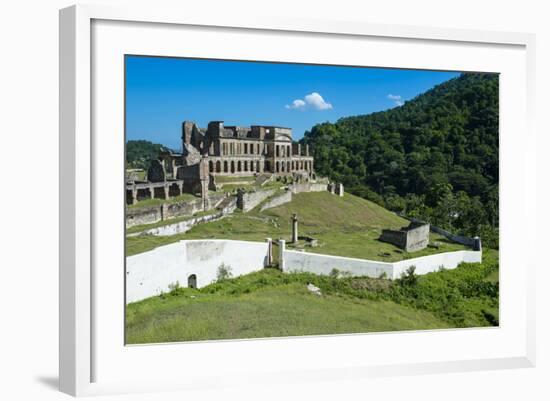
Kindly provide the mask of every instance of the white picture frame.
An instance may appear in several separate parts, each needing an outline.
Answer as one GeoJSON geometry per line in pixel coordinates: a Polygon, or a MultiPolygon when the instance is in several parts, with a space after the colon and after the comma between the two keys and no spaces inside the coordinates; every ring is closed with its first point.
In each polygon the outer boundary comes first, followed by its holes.
{"type": "MultiPolygon", "coordinates": [[[[381,25],[353,21],[328,21],[246,16],[187,15],[181,10],[78,5],[60,10],[60,390],[74,396],[142,391],[158,391],[244,385],[250,380],[259,383],[271,381],[323,380],[410,374],[535,366],[534,312],[534,273],[536,262],[531,244],[518,232],[524,220],[533,232],[536,212],[534,201],[536,184],[534,118],[534,36],[529,34],[381,25]],[[105,91],[92,85],[92,81],[111,82],[120,94],[120,86],[113,80],[122,72],[102,70],[104,65],[114,66],[110,58],[130,49],[151,54],[182,56],[188,50],[174,43],[155,50],[158,39],[173,36],[187,29],[204,48],[196,48],[193,54],[208,57],[211,45],[222,34],[233,39],[218,54],[244,51],[243,58],[254,57],[254,35],[261,35],[264,41],[325,41],[328,49],[336,39],[342,44],[341,63],[349,40],[359,47],[364,40],[377,53],[376,47],[396,46],[403,41],[410,47],[436,46],[443,56],[451,45],[458,56],[464,51],[465,57],[459,64],[463,70],[476,70],[475,66],[486,65],[488,71],[505,74],[500,97],[507,101],[515,93],[516,98],[502,104],[501,153],[501,214],[503,218],[501,229],[501,302],[503,314],[500,328],[389,333],[234,341],[200,342],[196,344],[172,344],[126,348],[119,340],[122,320],[120,297],[124,290],[118,281],[109,281],[109,273],[97,270],[108,260],[120,263],[120,250],[110,253],[102,248],[105,219],[120,212],[123,201],[108,212],[100,195],[124,186],[122,177],[108,181],[102,180],[108,165],[117,167],[120,161],[121,132],[115,132],[111,143],[94,136],[94,127],[101,127],[102,110],[108,102],[96,102],[105,91]],[[173,354],[183,351],[192,356],[205,355],[202,361],[195,359],[193,368],[173,373],[173,354]],[[426,359],[405,348],[406,342],[426,347],[426,359]],[[370,350],[367,359],[359,351],[353,355],[342,355],[343,347],[370,350]],[[323,360],[304,361],[302,357],[314,357],[321,346],[326,351],[323,360]],[[385,354],[374,353],[381,343],[395,345],[385,354]],[[488,344],[485,349],[466,350],[466,344],[488,344]],[[108,317],[103,312],[109,303],[117,311],[108,317]],[[521,140],[509,136],[513,129],[522,131],[521,140]],[[518,259],[516,245],[527,251],[523,259],[518,259]],[[520,260],[520,270],[506,266],[520,260]],[[502,56],[503,70],[493,67],[502,56]],[[453,351],[444,345],[453,340],[453,351]],[[148,30],[147,36],[139,37],[143,29],[148,30]],[[517,183],[523,191],[512,190],[517,183]],[[111,331],[116,339],[110,344],[111,331]],[[233,365],[223,362],[233,358],[233,365]],[[491,48],[492,55],[483,55],[491,48]]],[[[408,68],[445,69],[450,61],[419,60],[421,52],[408,56],[412,61],[408,68]]],[[[397,67],[400,59],[387,59],[377,66],[397,67]]],[[[120,98],[116,95],[110,109],[120,111],[120,98]]],[[[293,60],[290,44],[286,61],[293,60]]],[[[260,55],[256,59],[275,61],[260,55]]],[[[349,59],[349,64],[365,62],[349,59]]]]}

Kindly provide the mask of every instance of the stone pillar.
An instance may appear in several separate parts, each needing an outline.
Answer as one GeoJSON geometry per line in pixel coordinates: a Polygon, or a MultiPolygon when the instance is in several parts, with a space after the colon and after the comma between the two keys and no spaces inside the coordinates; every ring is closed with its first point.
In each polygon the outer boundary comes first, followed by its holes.
{"type": "Polygon", "coordinates": [[[164,188],[164,197],[167,201],[169,198],[169,185],[165,185],[164,188]]]}
{"type": "Polygon", "coordinates": [[[132,189],[132,202],[131,202],[133,205],[137,203],[138,199],[137,201],[137,194],[138,192],[135,186],[132,189]]]}
{"type": "Polygon", "coordinates": [[[305,146],[305,156],[309,156],[309,146],[307,143],[305,146]]]}
{"type": "Polygon", "coordinates": [[[301,156],[301,145],[302,144],[298,143],[297,148],[297,156],[301,156]]]}
{"type": "Polygon", "coordinates": [[[338,196],[343,197],[344,195],[344,187],[342,183],[338,183],[340,184],[337,184],[337,192],[338,196]]]}
{"type": "Polygon", "coordinates": [[[295,212],[292,216],[292,232],[291,243],[292,243],[296,244],[298,241],[298,222],[297,215],[295,212]]]}
{"type": "Polygon", "coordinates": [[[476,236],[475,238],[474,236],[474,245],[473,249],[476,251],[482,251],[482,248],[481,241],[480,237],[476,236]]]}
{"type": "Polygon", "coordinates": [[[271,266],[273,262],[273,243],[272,238],[266,238],[266,241],[268,245],[266,260],[264,265],[267,266],[271,266]]]}
{"type": "Polygon", "coordinates": [[[284,272],[285,270],[284,252],[285,250],[285,240],[283,239],[279,239],[279,269],[284,272]]]}
{"type": "Polygon", "coordinates": [[[155,191],[154,192],[154,187],[153,185],[149,185],[149,187],[150,199],[154,199],[155,191]]]}
{"type": "Polygon", "coordinates": [[[332,193],[330,194],[335,194],[335,185],[334,183],[330,183],[329,186],[329,191],[332,193]]]}

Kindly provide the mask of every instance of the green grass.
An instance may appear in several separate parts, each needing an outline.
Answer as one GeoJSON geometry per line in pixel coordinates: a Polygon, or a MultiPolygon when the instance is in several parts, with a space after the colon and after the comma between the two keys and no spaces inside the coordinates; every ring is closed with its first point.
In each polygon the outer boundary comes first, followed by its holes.
{"type": "Polygon", "coordinates": [[[252,175],[250,176],[241,176],[237,177],[231,176],[217,176],[216,175],[215,180],[217,184],[223,183],[242,182],[246,181],[249,182],[254,182],[256,178],[252,175]]]}
{"type": "Polygon", "coordinates": [[[483,280],[498,271],[498,256],[495,251],[487,250],[482,264],[463,264],[457,268],[395,281],[362,277],[348,277],[340,278],[303,273],[284,274],[274,269],[268,269],[209,285],[201,289],[178,288],[169,293],[127,305],[126,312],[127,344],[143,343],[290,336],[449,328],[454,327],[477,327],[498,325],[498,284],[483,280]],[[311,294],[305,286],[310,282],[321,288],[322,296],[311,294]]]}
{"type": "MultiPolygon", "coordinates": [[[[260,212],[259,207],[248,213],[237,212],[225,219],[196,226],[186,233],[163,237],[148,236],[127,238],[127,256],[147,251],[159,246],[185,239],[232,239],[256,241],[264,241],[266,237],[290,239],[291,230],[291,215],[297,212],[299,220],[299,234],[319,238],[319,247],[305,249],[309,252],[385,261],[396,261],[435,253],[466,249],[459,244],[451,243],[442,237],[434,234],[430,235],[430,241],[437,241],[441,243],[440,249],[427,248],[419,252],[407,253],[392,245],[377,240],[383,228],[399,228],[408,224],[408,221],[369,201],[350,194],[340,197],[324,192],[293,194],[293,202],[260,212]],[[390,256],[382,256],[385,252],[390,256]]],[[[295,246],[289,244],[290,250],[295,246]]]]}
{"type": "Polygon", "coordinates": [[[159,199],[155,198],[151,199],[147,199],[139,201],[135,204],[131,205],[127,205],[127,208],[133,209],[152,206],[159,206],[163,204],[171,204],[179,202],[195,200],[198,199],[195,195],[186,193],[175,197],[167,199],[159,199]]]}
{"type": "Polygon", "coordinates": [[[415,329],[445,328],[449,326],[429,313],[415,310],[386,301],[354,300],[331,295],[320,297],[309,293],[304,284],[290,283],[285,285],[263,288],[253,292],[234,296],[220,296],[216,294],[204,294],[197,292],[196,298],[190,298],[190,294],[196,291],[185,291],[179,296],[158,297],[128,306],[127,319],[127,343],[135,344],[140,343],[249,338],[350,333],[415,329]]]}

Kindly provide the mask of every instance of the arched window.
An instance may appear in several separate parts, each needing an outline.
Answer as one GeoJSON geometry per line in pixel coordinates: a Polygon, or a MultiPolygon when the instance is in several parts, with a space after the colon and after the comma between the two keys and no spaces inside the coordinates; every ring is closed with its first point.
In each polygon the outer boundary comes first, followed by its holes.
{"type": "Polygon", "coordinates": [[[221,172],[221,162],[218,160],[216,163],[216,172],[219,172],[217,173],[221,172]]]}
{"type": "Polygon", "coordinates": [[[237,164],[237,171],[240,172],[241,172],[241,161],[238,161],[237,164]]]}
{"type": "Polygon", "coordinates": [[[227,173],[228,171],[228,162],[226,161],[224,161],[224,172],[227,173]]]}
{"type": "Polygon", "coordinates": [[[279,157],[280,152],[279,145],[277,145],[276,148],[276,157],[279,157]]]}
{"type": "Polygon", "coordinates": [[[231,173],[234,173],[235,171],[235,165],[234,161],[231,161],[231,173]]]}
{"type": "Polygon", "coordinates": [[[214,166],[213,161],[209,161],[209,172],[214,172],[214,166]]]}
{"type": "Polygon", "coordinates": [[[258,172],[260,172],[260,163],[258,160],[256,163],[256,172],[260,173],[258,172]]]}
{"type": "Polygon", "coordinates": [[[247,161],[243,161],[243,167],[244,167],[243,169],[246,173],[248,170],[248,165],[247,161]]]}
{"type": "Polygon", "coordinates": [[[197,278],[195,274],[192,274],[188,276],[188,288],[197,288],[197,278]]]}
{"type": "Polygon", "coordinates": [[[291,171],[290,162],[287,162],[287,172],[290,172],[291,171]]]}
{"type": "Polygon", "coordinates": [[[277,173],[280,172],[280,164],[277,160],[276,165],[276,171],[277,173]]]}

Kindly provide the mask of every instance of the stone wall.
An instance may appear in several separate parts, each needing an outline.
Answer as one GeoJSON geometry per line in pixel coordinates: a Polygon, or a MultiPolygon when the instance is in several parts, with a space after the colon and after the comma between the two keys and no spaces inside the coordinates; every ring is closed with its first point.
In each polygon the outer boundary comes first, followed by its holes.
{"type": "Polygon", "coordinates": [[[237,207],[245,212],[247,212],[251,210],[257,206],[262,202],[274,194],[276,190],[273,189],[269,190],[262,190],[251,192],[247,192],[239,190],[237,194],[237,207]]]}
{"type": "Polygon", "coordinates": [[[327,191],[329,186],[325,183],[301,182],[303,183],[296,183],[290,186],[291,191],[296,194],[298,193],[307,192],[320,192],[327,191]]]}
{"type": "Polygon", "coordinates": [[[127,257],[126,262],[126,303],[134,302],[169,291],[169,286],[177,282],[182,287],[187,287],[190,276],[194,275],[199,288],[216,281],[218,268],[222,263],[230,267],[234,277],[263,269],[267,258],[268,243],[262,242],[237,241],[229,240],[185,240],[179,242],[159,247],[151,251],[127,257]]]}
{"type": "Polygon", "coordinates": [[[398,230],[383,229],[379,240],[385,242],[390,243],[408,252],[414,252],[426,248],[429,242],[430,225],[425,223],[411,222],[408,227],[404,227],[398,230]]]}
{"type": "MultiPolygon", "coordinates": [[[[195,213],[203,211],[203,202],[202,198],[198,198],[191,200],[172,203],[165,203],[161,205],[144,207],[130,208],[126,208],[126,228],[138,225],[149,224],[155,223],[167,219],[185,216],[191,216],[195,213]]],[[[222,193],[209,196],[209,201],[210,210],[216,207],[225,200],[225,194],[222,193]]]]}
{"type": "Polygon", "coordinates": [[[292,192],[289,190],[282,193],[284,194],[279,195],[267,200],[261,207],[260,210],[262,211],[271,208],[273,208],[292,201],[292,192]]]}
{"type": "MultiPolygon", "coordinates": [[[[477,237],[472,238],[455,234],[436,226],[430,224],[430,231],[437,233],[441,235],[454,242],[459,243],[466,246],[471,247],[475,250],[481,250],[481,240],[477,237]]],[[[425,222],[414,218],[409,218],[405,216],[401,215],[400,216],[409,220],[413,222],[421,224],[425,222]]]]}
{"type": "Polygon", "coordinates": [[[337,269],[343,272],[348,272],[355,276],[366,276],[374,278],[378,278],[383,275],[389,279],[396,279],[401,277],[410,266],[415,266],[415,274],[424,274],[437,271],[442,267],[449,269],[454,269],[461,263],[480,263],[482,259],[482,251],[460,251],[443,253],[395,262],[382,262],[362,259],[316,254],[304,252],[284,250],[283,254],[284,262],[284,271],[288,272],[297,271],[304,271],[324,275],[328,275],[333,269],[337,269]]]}
{"type": "Polygon", "coordinates": [[[416,227],[407,230],[407,235],[406,252],[412,252],[426,248],[429,242],[430,224],[423,224],[416,227]]]}
{"type": "Polygon", "coordinates": [[[220,211],[220,212],[204,216],[192,217],[187,220],[182,221],[175,223],[149,229],[142,231],[143,232],[129,234],[126,236],[133,237],[143,235],[164,236],[168,236],[186,232],[196,225],[208,222],[215,221],[219,220],[226,216],[229,212],[220,211]]]}
{"type": "Polygon", "coordinates": [[[149,206],[151,207],[133,208],[126,208],[126,228],[128,228],[136,225],[151,224],[160,221],[162,218],[162,212],[160,206],[149,206]]]}

